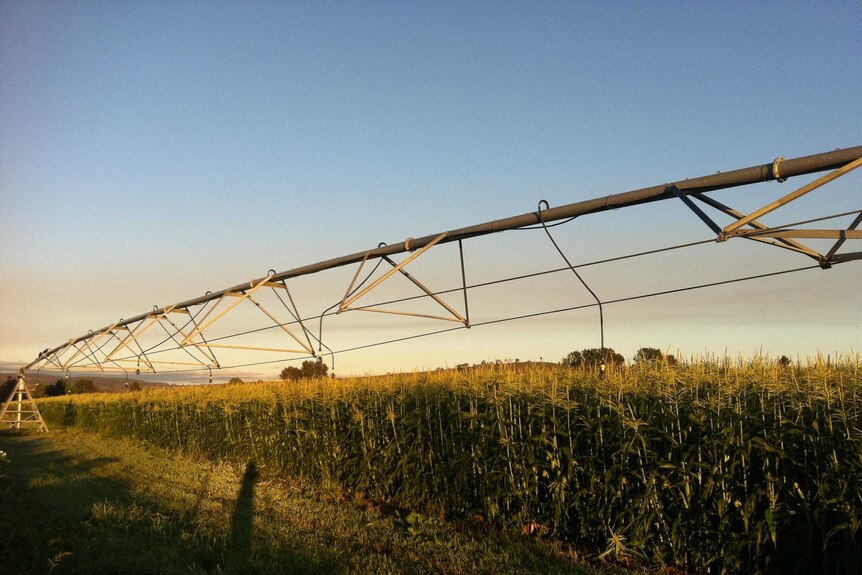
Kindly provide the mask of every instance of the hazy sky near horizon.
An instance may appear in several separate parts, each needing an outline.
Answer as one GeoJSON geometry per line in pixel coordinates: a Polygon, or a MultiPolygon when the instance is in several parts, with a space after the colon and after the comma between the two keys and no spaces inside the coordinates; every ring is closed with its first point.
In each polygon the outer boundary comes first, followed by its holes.
{"type": "MultiPolygon", "coordinates": [[[[547,2],[247,2],[6,2],[0,11],[0,363],[23,364],[48,348],[114,321],[278,271],[423,235],[532,211],[543,197],[553,206],[695,176],[862,144],[862,13],[857,2],[547,2]]],[[[862,261],[836,267],[606,307],[606,344],[630,357],[641,344],[691,355],[706,353],[808,355],[862,350],[862,261]]],[[[598,346],[596,311],[591,309],[474,329],[345,354],[337,359],[341,373],[381,372],[504,358],[557,360],[570,350],[598,346]]],[[[801,256],[736,240],[584,270],[585,279],[605,299],[808,265],[801,256]]],[[[554,229],[569,258],[578,263],[710,237],[709,230],[681,204],[659,203],[585,217],[554,229]]],[[[562,265],[542,232],[512,232],[465,242],[468,278],[471,283],[562,265]]],[[[591,302],[572,276],[558,275],[470,293],[475,322],[591,302]]],[[[448,327],[432,322],[356,313],[339,316],[327,329],[337,349],[448,327]]],[[[766,222],[778,224],[860,208],[862,177],[854,172],[766,222]]],[[[318,314],[340,298],[355,268],[297,282],[298,305],[304,315],[318,314]]],[[[436,290],[460,283],[456,248],[443,246],[409,268],[436,290]]],[[[753,186],[715,197],[746,212],[810,181],[811,177],[753,186]]],[[[262,367],[260,373],[277,372],[284,363],[262,367]]]]}

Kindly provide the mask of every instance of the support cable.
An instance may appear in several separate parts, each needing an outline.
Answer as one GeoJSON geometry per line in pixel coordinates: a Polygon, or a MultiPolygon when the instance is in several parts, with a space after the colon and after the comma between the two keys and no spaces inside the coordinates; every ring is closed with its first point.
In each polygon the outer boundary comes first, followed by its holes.
{"type": "Polygon", "coordinates": [[[603,315],[603,307],[600,299],[584,280],[571,263],[554,239],[545,223],[542,207],[544,203],[545,209],[549,209],[550,207],[547,201],[543,199],[538,204],[538,214],[541,221],[542,227],[551,242],[565,262],[580,282],[593,297],[598,305],[600,324],[600,342],[601,340],[600,351],[602,360],[600,366],[600,378],[604,379],[606,367],[605,358],[604,328],[603,315]]]}
{"type": "Polygon", "coordinates": [[[167,328],[160,320],[160,319],[156,321],[172,341],[177,344],[179,349],[181,349],[194,360],[199,363],[203,366],[207,366],[207,364],[189,351],[186,346],[181,346],[179,341],[176,338],[176,334],[172,334],[167,328]]]}
{"type": "MultiPolygon", "coordinates": [[[[808,266],[730,279],[699,284],[624,297],[603,302],[603,305],[609,305],[702,289],[805,271],[820,269],[817,264],[808,266]]],[[[471,327],[477,327],[527,319],[597,307],[598,303],[589,303],[580,305],[489,320],[473,323],[471,327]]],[[[457,326],[362,345],[333,351],[334,354],[341,354],[445,333],[466,329],[464,326],[457,326]]],[[[287,362],[306,358],[282,358],[279,359],[225,366],[222,369],[235,369],[287,362]]],[[[203,369],[180,369],[160,372],[164,373],[184,373],[201,372],[203,369]]]]}
{"type": "MultiPolygon", "coordinates": [[[[341,305],[341,303],[353,295],[372,277],[384,260],[380,258],[375,266],[357,286],[353,290],[346,294],[344,298],[331,306],[322,312],[319,317],[319,328],[317,340],[319,344],[318,351],[320,353],[322,342],[323,318],[328,315],[336,315],[336,313],[328,313],[341,305]]],[[[379,248],[387,244],[384,242],[380,242],[377,247],[379,248]]]]}
{"type": "MultiPolygon", "coordinates": [[[[206,302],[194,315],[189,310],[189,318],[182,326],[182,328],[178,328],[173,322],[168,319],[169,323],[178,331],[175,333],[183,333],[179,330],[185,330],[189,325],[191,323],[197,327],[197,323],[193,323],[196,317],[208,306],[210,302],[206,302]]],[[[148,353],[156,349],[174,338],[169,337],[146,349],[147,354],[148,353]]],[[[168,316],[166,315],[162,317],[168,318],[168,316]]],[[[205,343],[206,342],[205,338],[203,338],[205,343]]]]}
{"type": "Polygon", "coordinates": [[[468,300],[466,278],[465,266],[462,240],[458,240],[461,273],[462,279],[462,286],[464,299],[465,313],[465,327],[469,329],[471,326],[470,322],[468,300]]]}
{"type": "MultiPolygon", "coordinates": [[[[580,268],[587,267],[625,260],[680,249],[715,243],[714,238],[703,240],[683,243],[656,249],[633,253],[579,264],[573,267],[580,268]]],[[[465,286],[467,290],[482,288],[571,270],[568,266],[553,269],[507,277],[465,286]]],[[[280,325],[271,325],[222,336],[209,340],[215,342],[278,328],[280,325]]],[[[380,302],[371,305],[378,306],[389,305],[429,297],[423,294],[380,302]]],[[[303,320],[308,321],[314,319],[326,317],[337,314],[331,311],[338,306],[337,302],[318,316],[312,316],[303,320]]],[[[440,291],[432,293],[436,295],[444,295],[463,290],[463,286],[440,291]]],[[[368,277],[360,283],[360,286],[372,276],[374,269],[368,277]]],[[[165,349],[153,353],[172,351],[174,349],[165,349]]],[[[288,322],[282,325],[288,326],[298,322],[288,322]]],[[[314,339],[321,343],[320,339],[312,334],[314,339]]]]}
{"type": "Polygon", "coordinates": [[[280,280],[284,286],[290,302],[293,307],[292,311],[283,300],[278,292],[273,290],[275,294],[290,314],[297,321],[286,324],[281,324],[273,327],[279,327],[282,325],[291,325],[294,323],[299,323],[305,335],[309,347],[312,351],[312,356],[316,358],[318,362],[322,362],[322,347],[326,347],[329,353],[333,377],[335,372],[335,358],[332,349],[315,336],[310,330],[306,328],[304,321],[300,316],[298,309],[286,284],[286,280],[280,280]],[[318,342],[318,352],[314,353],[312,339],[318,342]]]}
{"type": "MultiPolygon", "coordinates": [[[[96,352],[100,352],[102,348],[114,339],[116,339],[118,343],[122,343],[122,341],[111,329],[107,332],[99,332],[102,333],[107,333],[109,336],[101,345],[96,348],[96,352]]],[[[80,367],[87,367],[85,366],[79,366],[77,365],[88,358],[85,354],[79,359],[67,365],[63,364],[64,369],[73,368],[77,366],[80,367]]],[[[90,335],[90,340],[99,335],[97,334],[90,335]]],[[[78,350],[77,346],[70,344],[74,349],[78,350]]],[[[102,352],[105,356],[104,352],[102,352]]]]}
{"type": "Polygon", "coordinates": [[[309,332],[301,318],[296,305],[288,288],[285,279],[280,282],[283,285],[293,309],[291,309],[280,295],[276,289],[273,289],[273,292],[288,312],[299,324],[304,334],[308,344],[308,348],[312,350],[312,355],[315,355],[313,349],[313,345],[309,336],[309,332]]]}
{"type": "Polygon", "coordinates": [[[762,233],[768,233],[783,229],[809,224],[856,214],[862,214],[862,210],[854,210],[832,215],[794,222],[761,230],[751,231],[745,230],[748,232],[745,237],[755,237],[762,233]]]}

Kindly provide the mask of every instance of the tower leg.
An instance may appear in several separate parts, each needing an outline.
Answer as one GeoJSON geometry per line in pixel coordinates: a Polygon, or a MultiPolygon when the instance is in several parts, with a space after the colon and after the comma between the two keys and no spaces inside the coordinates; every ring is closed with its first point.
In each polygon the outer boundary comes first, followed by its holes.
{"type": "Polygon", "coordinates": [[[9,428],[19,430],[29,424],[35,424],[39,432],[47,432],[48,429],[25,383],[25,378],[22,372],[19,376],[15,386],[11,391],[0,409],[0,427],[8,424],[9,428]]]}

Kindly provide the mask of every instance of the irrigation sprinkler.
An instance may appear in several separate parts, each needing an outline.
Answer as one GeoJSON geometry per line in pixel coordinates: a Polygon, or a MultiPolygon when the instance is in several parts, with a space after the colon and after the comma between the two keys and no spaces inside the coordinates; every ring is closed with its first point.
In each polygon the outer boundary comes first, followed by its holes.
{"type": "MultiPolygon", "coordinates": [[[[470,322],[462,242],[472,238],[518,229],[540,229],[550,227],[581,216],[666,200],[680,201],[711,230],[717,243],[741,238],[789,250],[814,260],[823,270],[840,263],[862,259],[862,251],[838,253],[847,241],[862,239],[862,211],[856,210],[839,215],[858,214],[854,221],[845,229],[809,229],[796,226],[829,218],[818,218],[781,226],[769,226],[759,220],[862,166],[862,145],[791,159],[779,157],[768,163],[624,192],[554,207],[540,205],[536,211],[405,240],[283,271],[270,270],[266,276],[164,307],[153,306],[153,310],[109,325],[42,352],[22,369],[57,368],[69,374],[70,369],[113,371],[119,364],[136,360],[138,375],[142,367],[155,374],[157,365],[175,366],[177,371],[224,369],[215,352],[222,349],[290,354],[295,359],[318,358],[323,346],[322,321],[325,315],[359,311],[442,320],[455,327],[441,329],[438,333],[480,325],[470,322]],[[458,241],[464,298],[463,312],[443,301],[436,292],[406,270],[408,265],[436,246],[458,241]],[[287,284],[287,280],[355,264],[359,265],[341,301],[318,315],[301,318],[287,284]],[[288,339],[290,346],[239,345],[220,343],[206,337],[213,325],[242,305],[252,305],[267,318],[269,328],[278,328],[288,339]],[[739,212],[708,194],[721,190],[770,181],[786,182],[794,177],[822,172],[827,174],[749,213],[739,212]],[[443,309],[440,315],[401,310],[358,302],[397,273],[408,279],[422,293],[418,297],[429,298],[443,309]],[[141,336],[156,325],[162,327],[176,346],[167,351],[180,350],[192,357],[194,362],[156,361],[152,350],[141,346],[141,336]],[[261,303],[260,294],[275,292],[290,317],[286,320],[261,303]],[[362,269],[374,259],[391,267],[384,274],[365,286],[377,269],[376,265],[361,282],[362,269]],[[823,254],[802,242],[810,238],[835,239],[833,246],[823,254]],[[708,213],[711,209],[734,219],[728,226],[719,226],[708,213]],[[304,322],[320,318],[321,330],[316,338],[306,327],[304,322]],[[399,262],[392,258],[406,252],[407,256],[399,262]],[[298,323],[301,335],[289,328],[298,323]],[[118,342],[105,349],[109,341],[118,342]],[[311,338],[317,340],[317,352],[311,338]]],[[[585,284],[597,301],[601,318],[601,299],[585,284]]],[[[578,273],[561,251],[569,269],[578,273]]],[[[601,347],[604,348],[604,334],[601,328],[601,347]]]]}

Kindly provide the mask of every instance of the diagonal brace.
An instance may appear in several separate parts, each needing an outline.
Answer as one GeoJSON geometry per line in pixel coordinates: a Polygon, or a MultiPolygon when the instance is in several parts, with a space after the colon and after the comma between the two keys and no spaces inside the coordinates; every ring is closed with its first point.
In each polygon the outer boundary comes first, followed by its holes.
{"type": "Polygon", "coordinates": [[[721,227],[719,226],[684,193],[674,184],[668,185],[668,190],[672,192],[704,222],[717,236],[721,236],[723,231],[721,227]]]}
{"type": "Polygon", "coordinates": [[[203,321],[216,307],[215,305],[207,314],[202,321],[202,325],[197,327],[187,336],[182,341],[180,345],[183,346],[187,344],[196,336],[200,334],[206,329],[258,290],[266,285],[274,274],[269,274],[256,285],[254,285],[249,289],[241,293],[233,292],[226,292],[219,301],[223,300],[226,295],[236,295],[235,301],[228,306],[213,318],[203,325],[203,321]]]}
{"type": "MultiPolygon", "coordinates": [[[[408,264],[415,259],[448,236],[448,232],[444,232],[416,251],[399,264],[396,264],[394,268],[386,273],[359,293],[348,299],[344,298],[339,307],[338,313],[347,310],[352,304],[378,286],[387,279],[399,271],[408,264]]],[[[347,292],[349,295],[349,287],[347,292]]]]}
{"type": "Polygon", "coordinates": [[[793,192],[759,209],[729,225],[724,228],[724,233],[729,233],[739,228],[755,219],[773,211],[816,189],[861,166],[862,166],[862,158],[858,158],[804,186],[793,192]]]}
{"type": "MultiPolygon", "coordinates": [[[[778,247],[801,253],[819,261],[823,257],[819,253],[808,247],[800,243],[788,238],[775,238],[779,244],[764,238],[750,237],[750,239],[778,247]]],[[[741,219],[745,215],[740,212],[712,198],[701,193],[693,193],[692,196],[704,203],[724,213],[737,219],[741,219]]],[[[755,229],[762,230],[768,229],[769,227],[754,218],[746,224],[755,229]]],[[[725,234],[722,233],[719,239],[725,234]]]]}
{"type": "MultiPolygon", "coordinates": [[[[830,262],[840,248],[847,239],[845,235],[841,236],[827,253],[824,257],[826,263],[830,262]]],[[[862,222],[862,213],[861,211],[849,226],[848,225],[847,231],[855,230],[862,222]]]]}

